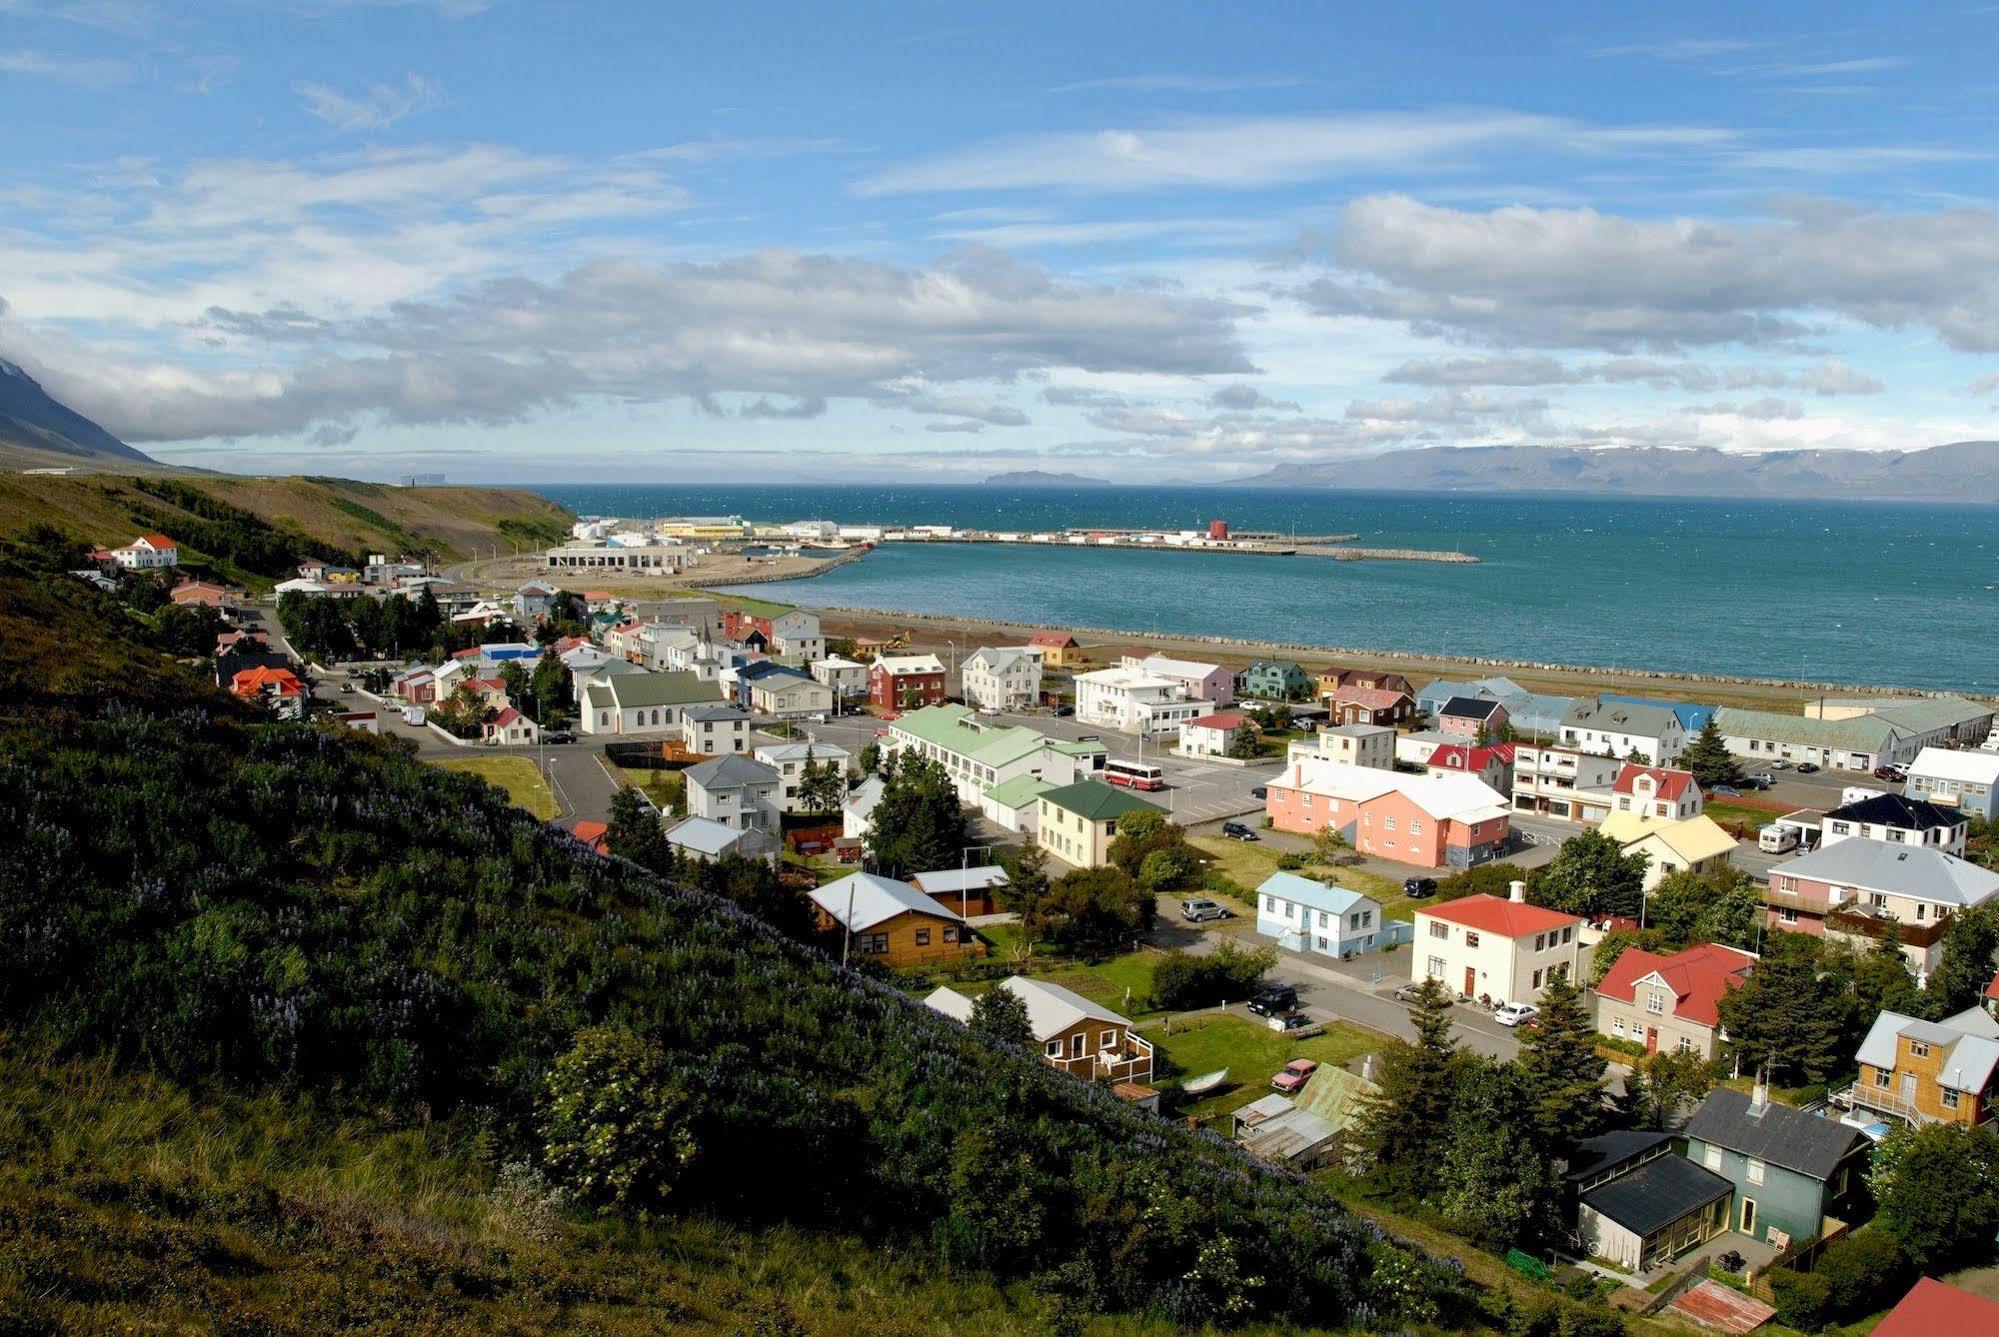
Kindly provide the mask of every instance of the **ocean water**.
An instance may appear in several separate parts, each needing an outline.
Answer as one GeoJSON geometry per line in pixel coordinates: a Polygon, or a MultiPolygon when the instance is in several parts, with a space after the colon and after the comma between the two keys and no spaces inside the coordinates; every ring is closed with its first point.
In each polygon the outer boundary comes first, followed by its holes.
{"type": "Polygon", "coordinates": [[[1201,527],[1220,517],[1239,529],[1358,534],[1361,545],[1462,550],[1483,559],[1476,565],[1152,553],[1124,550],[894,544],[819,578],[753,587],[757,595],[813,606],[844,606],[1177,634],[1222,635],[1321,645],[1842,683],[1999,692],[1999,506],[1342,492],[1238,488],[730,487],[650,485],[538,485],[534,489],[579,513],[631,516],[734,513],[757,519],[1041,529],[1069,526],[1201,527]]]}

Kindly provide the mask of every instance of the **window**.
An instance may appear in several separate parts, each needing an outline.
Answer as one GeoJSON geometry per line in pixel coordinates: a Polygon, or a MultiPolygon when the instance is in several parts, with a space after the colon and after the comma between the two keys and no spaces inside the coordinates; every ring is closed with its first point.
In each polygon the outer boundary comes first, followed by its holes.
{"type": "Polygon", "coordinates": [[[1705,1147],[1703,1161],[1705,1167],[1711,1171],[1720,1171],[1723,1159],[1722,1152],[1718,1146],[1710,1144],[1705,1147]]]}
{"type": "Polygon", "coordinates": [[[929,946],[931,941],[931,930],[927,928],[921,928],[914,931],[915,945],[920,947],[929,946]]]}
{"type": "Polygon", "coordinates": [[[888,937],[886,933],[862,935],[859,940],[859,950],[862,955],[874,955],[885,954],[888,949],[888,937]]]}
{"type": "Polygon", "coordinates": [[[1099,1050],[1110,1050],[1115,1048],[1117,1044],[1117,1032],[1112,1029],[1105,1029],[1099,1033],[1099,1050]]]}
{"type": "Polygon", "coordinates": [[[1537,991],[1541,988],[1542,984],[1543,971],[1538,969],[1532,972],[1531,981],[1531,988],[1537,991]]]}
{"type": "Polygon", "coordinates": [[[1087,1041],[1085,1034],[1079,1031],[1070,1037],[1070,1049],[1072,1057],[1084,1057],[1087,1041]]]}
{"type": "Polygon", "coordinates": [[[1465,935],[1465,945],[1469,948],[1475,949],[1480,946],[1481,938],[1480,934],[1476,932],[1467,931],[1465,935]]]}
{"type": "Polygon", "coordinates": [[[1662,991],[1652,990],[1649,995],[1647,1002],[1647,1008],[1650,1013],[1663,1015],[1665,996],[1662,991]]]}
{"type": "Polygon", "coordinates": [[[1615,1018],[1612,1024],[1612,1034],[1616,1037],[1622,1037],[1625,1033],[1625,1022],[1620,1018],[1615,1018]]]}
{"type": "Polygon", "coordinates": [[[1881,1088],[1888,1088],[1891,1084],[1893,1070],[1876,1068],[1874,1072],[1874,1085],[1881,1088]]]}
{"type": "Polygon", "coordinates": [[[1779,911],[1779,923],[1794,924],[1798,919],[1798,912],[1794,909],[1784,908],[1779,911]]]}
{"type": "Polygon", "coordinates": [[[1565,945],[1571,942],[1574,930],[1572,926],[1563,928],[1561,936],[1561,942],[1565,945]]]}
{"type": "Polygon", "coordinates": [[[959,931],[956,926],[946,926],[943,930],[943,941],[947,943],[952,943],[958,941],[958,935],[959,931]]]}
{"type": "Polygon", "coordinates": [[[1928,1058],[1931,1053],[1931,1048],[1928,1043],[1916,1040],[1910,1040],[1910,1046],[1911,1056],[1918,1058],[1928,1058]]]}
{"type": "Polygon", "coordinates": [[[1546,940],[1547,934],[1538,934],[1535,940],[1534,951],[1539,952],[1545,950],[1547,944],[1546,940]]]}
{"type": "Polygon", "coordinates": [[[1430,925],[1430,935],[1433,939],[1448,940],[1450,933],[1448,924],[1433,920],[1430,925]]]}
{"type": "Polygon", "coordinates": [[[1327,939],[1323,934],[1316,937],[1316,945],[1319,950],[1325,950],[1328,944],[1327,939]]]}
{"type": "Polygon", "coordinates": [[[1411,820],[1409,827],[1409,834],[1413,836],[1420,836],[1422,833],[1422,827],[1420,821],[1411,820]]]}
{"type": "Polygon", "coordinates": [[[1748,1182],[1753,1185],[1763,1185],[1765,1181],[1766,1165],[1764,1161],[1756,1158],[1749,1158],[1746,1163],[1746,1177],[1748,1182]]]}
{"type": "Polygon", "coordinates": [[[1047,1057],[1060,1059],[1063,1052],[1063,1046],[1061,1040],[1057,1039],[1048,1041],[1045,1045],[1044,1052],[1047,1057]]]}
{"type": "Polygon", "coordinates": [[[1432,956],[1427,959],[1427,974],[1429,978],[1442,979],[1446,972],[1446,961],[1440,957],[1432,956]]]}
{"type": "Polygon", "coordinates": [[[1397,819],[1391,815],[1384,818],[1384,829],[1387,831],[1395,831],[1397,828],[1397,819]]]}
{"type": "Polygon", "coordinates": [[[1943,1108],[1949,1110],[1956,1110],[1959,1105],[1959,1092],[1951,1089],[1944,1089],[1941,1093],[1941,1103],[1943,1108]]]}
{"type": "Polygon", "coordinates": [[[1274,913],[1277,908],[1276,898],[1266,895],[1264,899],[1264,906],[1265,910],[1274,913]]]}

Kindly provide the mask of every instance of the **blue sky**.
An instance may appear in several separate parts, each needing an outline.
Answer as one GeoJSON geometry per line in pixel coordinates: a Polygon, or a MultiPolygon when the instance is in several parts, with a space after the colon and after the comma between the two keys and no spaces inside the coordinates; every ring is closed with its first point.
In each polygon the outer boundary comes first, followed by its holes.
{"type": "Polygon", "coordinates": [[[1999,218],[1991,197],[1999,11],[1980,7],[1441,5],[1399,7],[1100,5],[629,5],[463,0],[0,1],[0,355],[161,460],[244,471],[439,472],[464,480],[960,479],[1027,467],[1147,480],[1223,478],[1408,447],[1493,444],[1906,448],[1991,436],[1999,392],[1999,218]]]}

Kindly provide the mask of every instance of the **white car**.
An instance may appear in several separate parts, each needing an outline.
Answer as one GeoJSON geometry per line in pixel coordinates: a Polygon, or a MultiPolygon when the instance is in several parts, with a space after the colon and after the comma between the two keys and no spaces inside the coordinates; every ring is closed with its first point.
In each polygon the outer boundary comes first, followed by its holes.
{"type": "Polygon", "coordinates": [[[1539,1009],[1536,1005],[1520,1003],[1505,1003],[1494,1012],[1495,1021],[1504,1026],[1515,1027],[1529,1021],[1538,1015],[1539,1009]]]}

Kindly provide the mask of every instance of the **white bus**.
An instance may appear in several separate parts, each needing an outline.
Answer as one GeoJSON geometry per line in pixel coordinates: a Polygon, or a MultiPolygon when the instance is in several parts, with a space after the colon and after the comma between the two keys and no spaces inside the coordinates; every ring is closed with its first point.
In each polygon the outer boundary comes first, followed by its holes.
{"type": "Polygon", "coordinates": [[[1152,791],[1163,789],[1165,785],[1163,769],[1153,764],[1112,759],[1106,764],[1104,776],[1108,783],[1140,790],[1152,791]]]}

